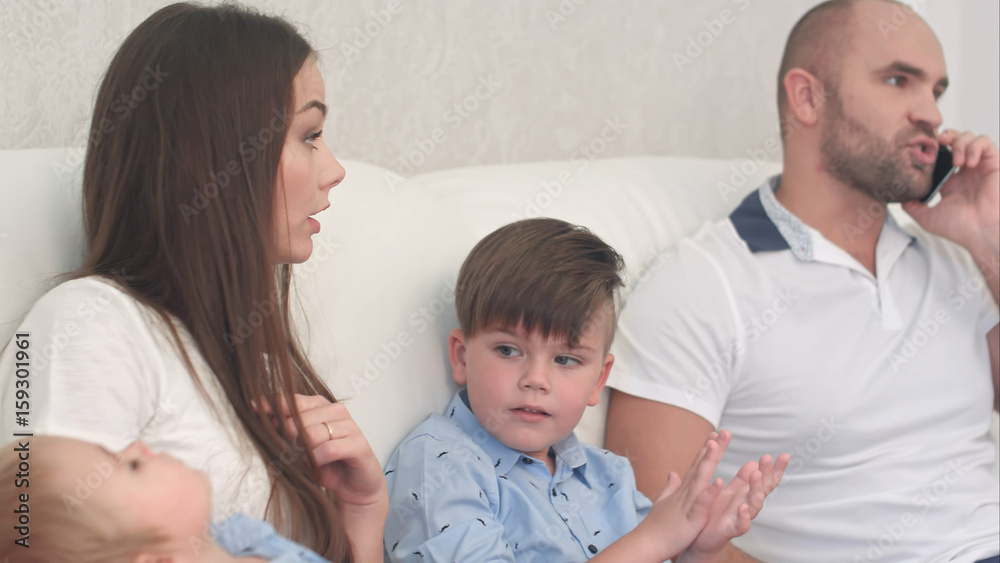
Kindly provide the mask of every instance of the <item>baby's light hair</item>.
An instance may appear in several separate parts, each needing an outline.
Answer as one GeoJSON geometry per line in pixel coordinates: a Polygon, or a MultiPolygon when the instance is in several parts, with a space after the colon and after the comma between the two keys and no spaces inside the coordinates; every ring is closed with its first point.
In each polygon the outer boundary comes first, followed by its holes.
{"type": "Polygon", "coordinates": [[[59,461],[57,452],[58,442],[48,437],[37,436],[21,440],[29,443],[29,471],[27,481],[16,479],[20,461],[16,451],[17,441],[7,444],[0,453],[0,507],[4,508],[0,521],[0,562],[37,563],[130,563],[138,553],[159,547],[166,539],[150,530],[132,530],[108,507],[103,505],[94,498],[79,499],[71,487],[74,471],[84,472],[85,468],[69,467],[59,461]],[[19,515],[12,511],[23,503],[29,507],[27,548],[14,542],[22,536],[17,530],[19,515]],[[25,493],[29,502],[22,503],[20,499],[25,493]]]}

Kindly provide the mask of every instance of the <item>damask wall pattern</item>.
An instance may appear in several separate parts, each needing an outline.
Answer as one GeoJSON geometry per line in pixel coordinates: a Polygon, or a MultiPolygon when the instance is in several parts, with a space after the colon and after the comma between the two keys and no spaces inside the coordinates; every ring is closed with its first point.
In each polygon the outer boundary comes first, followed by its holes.
{"type": "MultiPolygon", "coordinates": [[[[320,52],[330,111],[324,135],[334,154],[383,166],[405,175],[466,165],[642,154],[780,158],[772,141],[778,139],[775,77],[783,44],[794,21],[816,2],[812,0],[516,0],[492,2],[465,0],[386,0],[332,1],[248,0],[266,12],[282,14],[299,27],[320,52]]],[[[124,36],[153,11],[169,2],[161,0],[17,0],[0,3],[0,149],[86,145],[90,111],[101,75],[124,36]]]]}

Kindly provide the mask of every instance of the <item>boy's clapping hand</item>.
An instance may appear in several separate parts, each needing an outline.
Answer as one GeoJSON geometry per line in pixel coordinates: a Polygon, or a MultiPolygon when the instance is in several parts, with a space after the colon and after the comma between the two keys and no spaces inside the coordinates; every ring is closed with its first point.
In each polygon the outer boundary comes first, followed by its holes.
{"type": "Polygon", "coordinates": [[[789,454],[782,454],[775,462],[770,455],[763,455],[758,462],[750,461],[744,464],[734,478],[720,493],[713,506],[706,525],[690,547],[682,554],[680,561],[684,563],[699,561],[710,561],[722,552],[731,540],[748,532],[753,518],[757,516],[762,508],[765,498],[780,483],[790,458],[789,454]]]}
{"type": "Polygon", "coordinates": [[[644,547],[639,551],[657,560],[668,559],[681,552],[679,560],[685,563],[712,561],[722,554],[731,539],[746,533],[750,528],[751,520],[760,512],[766,497],[780,482],[790,458],[784,453],[773,463],[771,456],[765,455],[758,461],[747,462],[725,488],[721,479],[713,479],[714,471],[731,441],[731,434],[724,430],[718,433],[712,432],[683,480],[675,473],[671,472],[666,485],[647,516],[635,531],[641,536],[644,547]]]}
{"type": "Polygon", "coordinates": [[[703,530],[708,522],[718,498],[723,491],[723,480],[713,478],[714,472],[731,440],[731,436],[726,430],[719,434],[712,433],[683,480],[674,471],[669,474],[667,483],[648,514],[636,530],[654,545],[649,546],[656,560],[664,560],[687,548],[703,530]]]}

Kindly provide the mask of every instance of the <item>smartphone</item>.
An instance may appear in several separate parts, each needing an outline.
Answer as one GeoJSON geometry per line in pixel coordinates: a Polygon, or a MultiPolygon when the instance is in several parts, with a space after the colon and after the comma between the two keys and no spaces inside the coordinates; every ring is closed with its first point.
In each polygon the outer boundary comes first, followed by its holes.
{"type": "Polygon", "coordinates": [[[960,169],[953,165],[952,151],[947,145],[940,145],[932,176],[932,188],[926,197],[921,200],[922,203],[927,204],[931,201],[948,179],[960,169]]]}

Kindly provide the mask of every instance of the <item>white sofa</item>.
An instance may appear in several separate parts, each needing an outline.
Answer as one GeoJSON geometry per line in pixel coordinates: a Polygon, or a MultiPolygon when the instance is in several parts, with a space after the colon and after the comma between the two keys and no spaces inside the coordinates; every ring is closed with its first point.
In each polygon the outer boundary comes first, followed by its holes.
{"type": "MultiPolygon", "coordinates": [[[[410,429],[430,413],[442,410],[454,391],[447,358],[447,334],[457,326],[452,288],[463,258],[479,239],[501,225],[518,218],[547,215],[586,225],[621,252],[632,284],[647,267],[656,267],[656,254],[706,220],[724,216],[767,175],[778,170],[778,164],[665,157],[634,157],[589,161],[583,160],[475,167],[434,172],[404,180],[384,169],[360,162],[344,161],[348,177],[330,196],[332,206],[320,216],[323,231],[315,237],[311,261],[297,267],[297,313],[310,356],[334,392],[348,406],[382,462],[410,429]]],[[[51,286],[51,277],[80,265],[83,255],[80,201],[81,151],[73,149],[0,150],[0,339],[5,343],[35,299],[51,286]]],[[[589,444],[603,443],[604,405],[589,410],[578,433],[589,444]]]]}
{"type": "MultiPolygon", "coordinates": [[[[337,397],[346,403],[383,464],[399,441],[423,418],[444,408],[455,389],[447,358],[447,334],[457,326],[453,289],[460,263],[478,240],[501,225],[519,218],[546,215],[587,226],[620,251],[626,262],[629,288],[649,269],[658,267],[657,254],[707,220],[723,217],[767,176],[779,171],[780,164],[670,157],[629,157],[590,161],[578,160],[472,167],[427,173],[405,180],[385,169],[361,162],[343,161],[348,177],[331,194],[331,208],[319,216],[324,228],[314,239],[314,254],[308,262],[296,267],[295,310],[309,355],[337,397]]],[[[77,148],[0,151],[0,342],[5,343],[37,297],[51,286],[53,277],[80,265],[83,255],[80,201],[81,153],[77,148]]],[[[603,442],[606,400],[586,413],[577,432],[583,441],[600,446],[603,442]]]]}

